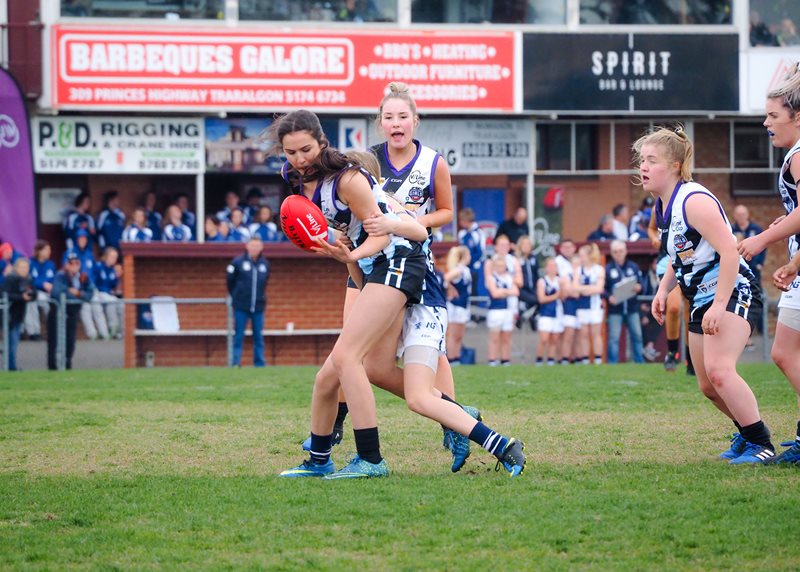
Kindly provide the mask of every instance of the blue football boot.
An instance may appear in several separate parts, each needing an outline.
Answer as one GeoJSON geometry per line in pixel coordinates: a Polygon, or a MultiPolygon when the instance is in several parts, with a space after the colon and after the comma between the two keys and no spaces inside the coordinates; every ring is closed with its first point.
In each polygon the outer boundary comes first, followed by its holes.
{"type": "Polygon", "coordinates": [[[280,477],[296,478],[309,477],[324,477],[335,472],[335,467],[333,461],[329,459],[327,463],[323,464],[319,464],[313,463],[310,459],[304,461],[298,466],[284,471],[280,473],[280,477]]]}
{"type": "Polygon", "coordinates": [[[331,473],[323,477],[324,480],[349,479],[384,477],[389,475],[389,468],[384,458],[377,464],[371,463],[361,458],[356,453],[350,461],[350,462],[339,470],[331,473]]]}
{"type": "MultiPolygon", "coordinates": [[[[470,455],[470,441],[468,437],[460,434],[452,430],[445,429],[445,442],[449,441],[450,446],[448,447],[451,451],[453,456],[453,462],[451,468],[451,472],[458,472],[464,465],[467,459],[470,455]]],[[[478,409],[470,406],[462,406],[465,412],[478,421],[482,421],[482,415],[478,409]]]]}
{"type": "Polygon", "coordinates": [[[727,460],[731,460],[736,458],[741,455],[745,448],[747,443],[739,432],[732,434],[730,447],[719,455],[719,458],[727,460]]]}
{"type": "Polygon", "coordinates": [[[503,452],[499,457],[495,469],[498,472],[501,464],[510,474],[511,478],[521,475],[524,471],[526,464],[526,458],[524,454],[524,443],[513,438],[511,438],[508,442],[503,452]]]}
{"type": "Polygon", "coordinates": [[[728,462],[730,464],[765,464],[775,457],[775,452],[771,449],[762,445],[747,442],[744,451],[737,457],[728,462]]]}
{"type": "Polygon", "coordinates": [[[791,441],[782,443],[780,445],[788,448],[774,458],[769,460],[766,464],[792,464],[800,466],[800,442],[796,441],[791,441]]]}

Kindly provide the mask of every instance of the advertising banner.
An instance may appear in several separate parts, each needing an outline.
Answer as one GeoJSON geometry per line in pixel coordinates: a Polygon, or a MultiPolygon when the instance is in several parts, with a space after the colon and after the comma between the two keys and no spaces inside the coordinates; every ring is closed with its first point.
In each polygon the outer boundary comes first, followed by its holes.
{"type": "Polygon", "coordinates": [[[524,34],[523,43],[523,102],[525,110],[556,113],[639,112],[718,112],[739,110],[739,73],[738,36],[734,34],[538,34],[524,34]]]}
{"type": "Polygon", "coordinates": [[[475,33],[408,30],[340,32],[202,28],[139,28],[57,25],[52,28],[51,80],[54,108],[87,109],[264,110],[289,110],[293,109],[375,111],[389,82],[397,80],[408,84],[421,110],[448,112],[513,112],[517,109],[518,71],[515,67],[515,36],[513,32],[475,33]]]}
{"type": "Polygon", "coordinates": [[[14,78],[4,69],[0,68],[0,240],[11,243],[14,249],[28,256],[32,255],[37,233],[35,213],[34,180],[27,112],[24,98],[14,78]]]}
{"type": "MultiPolygon", "coordinates": [[[[529,120],[505,120],[465,119],[456,120],[424,119],[420,124],[416,137],[426,145],[437,150],[445,160],[452,174],[527,174],[533,170],[531,155],[534,133],[533,122],[529,120]]],[[[371,146],[382,141],[370,130],[371,146]]]]}
{"type": "Polygon", "coordinates": [[[756,48],[749,51],[746,58],[748,73],[746,92],[747,102],[743,103],[743,113],[764,113],[767,92],[777,87],[785,76],[800,62],[800,48],[792,49],[788,48],[772,49],[756,48]]]}
{"type": "Polygon", "coordinates": [[[37,117],[32,121],[34,161],[36,173],[132,173],[195,174],[205,172],[205,139],[203,118],[82,117],[59,117],[37,117]]]}

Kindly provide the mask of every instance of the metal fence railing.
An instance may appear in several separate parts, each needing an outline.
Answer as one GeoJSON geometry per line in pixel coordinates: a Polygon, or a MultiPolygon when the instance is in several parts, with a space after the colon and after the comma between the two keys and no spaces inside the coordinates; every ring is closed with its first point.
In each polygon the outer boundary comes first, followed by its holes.
{"type": "MultiPolygon", "coordinates": [[[[227,364],[231,366],[233,357],[233,312],[230,298],[183,298],[159,297],[155,299],[147,298],[127,298],[114,300],[86,302],[82,300],[68,299],[65,294],[58,299],[50,299],[51,312],[56,312],[55,322],[56,326],[56,332],[48,332],[48,336],[55,334],[56,338],[56,369],[62,371],[66,369],[67,323],[67,306],[79,306],[83,304],[98,304],[104,307],[110,305],[133,305],[137,306],[143,304],[152,305],[162,303],[181,305],[226,305],[226,321],[225,330],[226,340],[227,364]]],[[[0,299],[0,320],[2,324],[2,371],[8,371],[9,365],[10,304],[5,292],[0,299]]]]}

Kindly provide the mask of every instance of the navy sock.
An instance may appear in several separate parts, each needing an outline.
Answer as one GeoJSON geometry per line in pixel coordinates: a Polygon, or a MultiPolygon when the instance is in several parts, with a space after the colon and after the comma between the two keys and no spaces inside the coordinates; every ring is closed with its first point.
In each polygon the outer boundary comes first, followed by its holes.
{"type": "Polygon", "coordinates": [[[338,411],[334,426],[339,428],[343,427],[344,422],[348,412],[348,407],[346,402],[340,402],[338,405],[338,411]]]}
{"type": "Polygon", "coordinates": [[[764,446],[774,451],[774,447],[770,439],[770,432],[768,428],[761,419],[757,422],[747,426],[742,426],[741,433],[743,437],[747,442],[764,446]]]}
{"type": "Polygon", "coordinates": [[[312,432],[311,435],[311,444],[310,457],[312,462],[316,464],[325,464],[330,460],[332,444],[332,434],[321,436],[322,435],[317,435],[312,432]]]}
{"type": "Polygon", "coordinates": [[[460,407],[462,407],[459,403],[449,396],[443,393],[442,394],[441,398],[446,401],[453,403],[459,406],[460,407]]]}
{"type": "Polygon", "coordinates": [[[742,428],[740,424],[735,420],[733,420],[734,425],[735,425],[741,435],[742,428]]]}
{"type": "Polygon", "coordinates": [[[800,421],[798,421],[797,426],[796,437],[796,441],[799,445],[800,443],[800,421]]]}
{"type": "Polygon", "coordinates": [[[499,458],[507,445],[508,439],[502,435],[492,430],[481,422],[478,422],[472,430],[469,436],[470,440],[478,444],[492,454],[499,458]]]}
{"type": "Polygon", "coordinates": [[[380,452],[379,436],[377,427],[362,429],[354,429],[354,434],[357,452],[360,458],[374,464],[380,463],[382,459],[380,452]]]}
{"type": "Polygon", "coordinates": [[[679,339],[672,340],[668,339],[667,342],[668,351],[672,353],[677,353],[679,349],[679,339]]]}

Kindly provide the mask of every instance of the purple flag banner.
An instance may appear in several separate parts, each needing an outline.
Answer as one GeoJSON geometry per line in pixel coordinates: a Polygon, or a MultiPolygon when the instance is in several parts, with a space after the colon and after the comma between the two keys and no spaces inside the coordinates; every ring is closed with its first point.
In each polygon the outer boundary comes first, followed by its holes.
{"type": "Polygon", "coordinates": [[[5,70],[0,67],[0,240],[11,243],[14,249],[28,256],[32,254],[37,232],[35,208],[33,167],[28,116],[23,95],[15,79],[5,70]]]}

